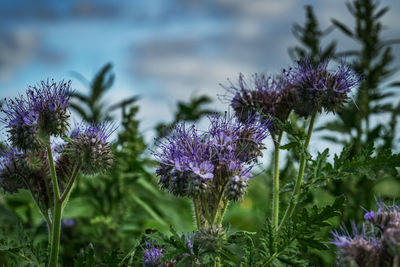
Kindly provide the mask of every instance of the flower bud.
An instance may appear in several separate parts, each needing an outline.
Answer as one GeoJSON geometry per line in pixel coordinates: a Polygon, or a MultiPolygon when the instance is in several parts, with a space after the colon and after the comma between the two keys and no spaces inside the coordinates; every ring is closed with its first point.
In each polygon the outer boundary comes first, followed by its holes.
{"type": "Polygon", "coordinates": [[[103,172],[110,168],[113,162],[113,155],[111,145],[107,140],[115,130],[114,127],[106,123],[94,124],[86,125],[80,124],[76,126],[71,136],[72,141],[71,148],[72,157],[81,161],[81,172],[87,175],[92,175],[103,172]]]}

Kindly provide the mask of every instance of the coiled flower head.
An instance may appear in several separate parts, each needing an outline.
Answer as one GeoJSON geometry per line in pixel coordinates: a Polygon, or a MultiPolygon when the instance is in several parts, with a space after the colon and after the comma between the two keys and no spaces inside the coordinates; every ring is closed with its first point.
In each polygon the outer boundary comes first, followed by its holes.
{"type": "Polygon", "coordinates": [[[145,241],[145,246],[143,249],[143,265],[146,267],[155,267],[160,266],[161,262],[162,255],[163,249],[158,247],[154,245],[154,242],[151,242],[145,241]]]}
{"type": "Polygon", "coordinates": [[[29,87],[25,95],[21,95],[13,100],[6,100],[1,110],[6,115],[0,119],[6,126],[9,140],[13,146],[25,151],[31,149],[39,149],[48,141],[50,136],[61,136],[67,131],[69,114],[67,110],[69,103],[69,99],[71,92],[71,82],[67,82],[62,81],[58,83],[48,80],[42,82],[37,86],[29,87]]]}
{"type": "Polygon", "coordinates": [[[71,135],[71,144],[67,147],[66,154],[71,153],[70,155],[72,159],[79,159],[81,163],[81,172],[87,175],[93,175],[97,173],[103,172],[110,168],[113,162],[113,155],[110,142],[108,140],[111,135],[116,129],[110,123],[92,124],[86,124],[82,123],[76,125],[71,135]]]}
{"type": "Polygon", "coordinates": [[[292,69],[287,77],[289,81],[295,88],[297,92],[297,100],[295,103],[294,110],[297,115],[305,118],[316,112],[322,112],[322,108],[327,112],[336,112],[343,108],[344,104],[348,102],[349,98],[348,94],[352,91],[351,90],[361,82],[361,77],[342,61],[341,65],[333,72],[328,69],[329,60],[322,61],[316,64],[311,58],[305,58],[305,59],[298,61],[296,66],[292,69]]]}
{"type": "Polygon", "coordinates": [[[260,112],[265,115],[277,118],[281,121],[285,121],[291,111],[296,100],[296,91],[289,79],[285,79],[286,73],[284,72],[281,76],[269,77],[262,74],[254,74],[248,83],[246,82],[243,74],[240,74],[237,85],[234,85],[231,81],[229,86],[223,86],[228,92],[227,97],[238,118],[240,118],[243,122],[247,120],[249,116],[253,116],[260,112]]]}
{"type": "Polygon", "coordinates": [[[32,151],[23,152],[15,148],[13,149],[8,146],[0,153],[0,186],[5,192],[14,193],[21,189],[29,189],[33,197],[35,198],[38,205],[41,210],[47,212],[47,210],[51,205],[52,198],[48,197],[52,195],[52,188],[48,186],[50,182],[49,170],[47,163],[47,154],[45,150],[30,152],[32,151]]]}
{"type": "Polygon", "coordinates": [[[23,152],[16,149],[12,149],[8,147],[2,151],[1,150],[0,157],[0,186],[5,192],[12,193],[16,193],[20,189],[25,189],[26,187],[22,178],[22,171],[20,167],[21,163],[23,159],[23,152]]]}
{"type": "Polygon", "coordinates": [[[226,189],[224,193],[227,199],[232,201],[236,201],[240,199],[244,194],[247,188],[247,183],[251,176],[250,172],[246,171],[240,175],[236,175],[230,178],[226,189]]]}

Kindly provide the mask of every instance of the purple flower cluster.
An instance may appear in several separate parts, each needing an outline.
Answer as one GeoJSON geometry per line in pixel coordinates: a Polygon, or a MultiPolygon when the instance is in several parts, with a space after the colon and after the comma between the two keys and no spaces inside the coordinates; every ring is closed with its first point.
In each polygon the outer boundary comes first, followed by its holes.
{"type": "Polygon", "coordinates": [[[378,203],[379,209],[375,212],[372,211],[365,213],[364,218],[371,223],[372,230],[366,232],[366,227],[364,224],[361,231],[357,231],[356,227],[353,225],[353,237],[345,231],[343,235],[336,232],[332,233],[334,238],[332,243],[338,247],[339,253],[339,260],[355,264],[355,266],[394,266],[395,258],[400,254],[400,210],[398,206],[394,205],[388,206],[382,203],[378,203]]]}
{"type": "Polygon", "coordinates": [[[48,80],[40,82],[40,85],[31,87],[27,90],[26,94],[12,100],[6,100],[1,110],[5,116],[0,119],[7,126],[5,126],[9,134],[9,140],[13,146],[23,150],[36,149],[41,147],[48,142],[50,135],[61,136],[67,131],[69,114],[67,111],[69,98],[71,91],[71,83],[62,81],[58,83],[48,80]]]}
{"type": "Polygon", "coordinates": [[[158,247],[154,245],[154,242],[149,242],[145,241],[145,246],[143,249],[143,265],[146,267],[153,267],[160,266],[161,264],[162,255],[163,249],[158,247]]]}
{"type": "Polygon", "coordinates": [[[297,100],[295,103],[294,110],[296,114],[302,117],[307,117],[316,112],[322,112],[322,108],[327,112],[335,112],[343,108],[344,104],[350,99],[348,95],[354,87],[358,85],[361,81],[361,77],[342,61],[339,67],[334,71],[328,70],[329,60],[323,61],[316,64],[311,58],[305,58],[305,59],[298,61],[296,66],[290,71],[287,77],[289,78],[291,84],[295,87],[297,94],[297,100]]]}
{"type": "Polygon", "coordinates": [[[79,168],[86,174],[92,174],[103,171],[111,165],[112,161],[111,145],[107,140],[115,129],[111,125],[105,124],[76,125],[70,138],[66,138],[68,143],[64,144],[56,143],[50,144],[51,137],[65,137],[69,126],[68,102],[71,92],[71,83],[62,81],[57,83],[52,80],[42,81],[38,86],[29,87],[25,95],[21,95],[13,100],[7,100],[1,109],[3,116],[0,121],[4,123],[8,134],[8,145],[0,154],[0,186],[5,192],[13,193],[21,189],[29,189],[44,214],[48,214],[48,210],[53,206],[53,184],[50,174],[49,157],[47,148],[51,150],[54,155],[58,184],[62,189],[66,186],[75,170],[75,176],[79,168]]]}
{"type": "Polygon", "coordinates": [[[237,116],[241,119],[246,119],[249,115],[253,115],[259,113],[277,118],[281,121],[285,121],[293,109],[297,115],[305,118],[316,112],[321,112],[323,108],[327,112],[335,112],[341,109],[348,100],[351,89],[360,83],[361,77],[351,70],[343,61],[336,71],[332,71],[328,70],[329,60],[323,61],[315,64],[310,57],[297,62],[295,67],[283,72],[279,75],[274,77],[256,74],[247,83],[241,73],[237,85],[231,84],[228,86],[223,86],[227,91],[227,97],[237,116]]]}
{"type": "Polygon", "coordinates": [[[270,122],[253,119],[242,122],[226,114],[224,116],[216,115],[210,117],[210,126],[207,132],[200,132],[193,126],[188,126],[183,123],[176,126],[168,136],[157,142],[159,150],[154,153],[159,163],[157,174],[160,178],[161,187],[178,196],[186,196],[194,198],[205,192],[220,192],[222,187],[225,196],[231,200],[238,200],[244,193],[247,186],[247,180],[251,177],[250,172],[251,168],[258,156],[262,155],[261,149],[264,149],[263,141],[269,133],[270,122]]]}
{"type": "Polygon", "coordinates": [[[286,120],[296,101],[296,90],[287,78],[287,74],[284,73],[280,76],[274,77],[256,74],[246,83],[243,73],[239,75],[238,84],[234,85],[231,81],[229,86],[222,86],[228,91],[228,99],[230,100],[232,108],[235,110],[236,116],[245,121],[249,116],[253,116],[258,112],[270,116],[275,117],[282,121],[286,120]]]}

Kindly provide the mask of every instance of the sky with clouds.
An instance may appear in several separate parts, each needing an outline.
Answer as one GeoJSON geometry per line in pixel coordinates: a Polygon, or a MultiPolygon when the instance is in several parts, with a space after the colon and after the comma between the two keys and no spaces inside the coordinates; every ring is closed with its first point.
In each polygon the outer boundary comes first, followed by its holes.
{"type": "MultiPolygon", "coordinates": [[[[176,100],[187,100],[192,96],[207,94],[216,100],[213,106],[221,111],[228,106],[217,99],[217,95],[225,93],[220,83],[226,83],[227,77],[235,81],[240,71],[246,75],[256,72],[276,72],[292,63],[286,49],[296,43],[291,31],[293,23],[303,23],[305,19],[304,5],[312,4],[323,28],[329,27],[331,18],[335,18],[349,25],[353,25],[353,20],[345,6],[345,1],[259,0],[133,0],[129,1],[87,0],[53,1],[47,0],[2,0],[0,4],[0,97],[15,96],[29,86],[49,77],[57,79],[72,79],[74,88],[80,91],[88,91],[71,73],[76,71],[89,79],[107,62],[113,62],[116,81],[114,86],[105,97],[111,103],[135,95],[140,95],[140,116],[143,130],[150,129],[159,122],[171,120],[176,100]]],[[[400,38],[398,19],[400,12],[400,0],[381,0],[382,5],[388,5],[392,8],[384,18],[386,38],[400,38]]],[[[356,45],[336,30],[327,38],[339,40],[339,50],[356,45]]],[[[396,46],[393,51],[400,60],[400,46],[396,46]]]]}

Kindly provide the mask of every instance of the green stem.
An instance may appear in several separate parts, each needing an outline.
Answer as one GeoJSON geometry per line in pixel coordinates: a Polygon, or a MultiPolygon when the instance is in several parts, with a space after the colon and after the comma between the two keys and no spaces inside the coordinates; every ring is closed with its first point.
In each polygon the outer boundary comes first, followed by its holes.
{"type": "Polygon", "coordinates": [[[278,256],[280,255],[278,254],[280,253],[276,252],[271,256],[267,259],[267,261],[260,267],[264,267],[266,266],[274,259],[278,256]]]}
{"type": "Polygon", "coordinates": [[[217,201],[216,206],[214,211],[213,216],[211,219],[211,225],[215,225],[214,224],[216,220],[219,209],[220,204],[222,199],[223,194],[223,190],[222,190],[219,195],[217,201]]]}
{"type": "Polygon", "coordinates": [[[54,209],[53,220],[53,232],[51,246],[50,258],[49,263],[49,267],[56,267],[58,264],[59,245],[60,243],[61,225],[62,211],[62,203],[57,202],[55,205],[54,209]]]}
{"type": "Polygon", "coordinates": [[[51,248],[49,262],[49,267],[56,267],[58,263],[58,258],[60,238],[61,225],[62,209],[62,202],[59,201],[60,197],[59,189],[53,157],[51,149],[50,142],[47,147],[48,158],[52,183],[54,195],[54,200],[53,204],[54,206],[52,216],[53,214],[53,218],[52,223],[53,228],[51,240],[51,248]]]}
{"type": "Polygon", "coordinates": [[[280,144],[282,137],[283,133],[282,129],[278,135],[277,139],[274,142],[275,149],[274,154],[274,160],[275,158],[274,165],[274,172],[273,193],[273,214],[272,212],[273,219],[273,223],[275,230],[277,230],[279,225],[279,187],[280,189],[279,180],[279,162],[280,144]]]}
{"type": "MultiPolygon", "coordinates": [[[[302,181],[304,174],[307,158],[306,152],[301,155],[299,170],[294,190],[292,193],[290,201],[280,224],[277,231],[277,235],[280,232],[282,227],[286,221],[288,219],[291,217],[294,210],[296,206],[296,204],[293,199],[297,196],[300,191],[302,181]]],[[[312,115],[309,125],[309,126],[306,139],[304,146],[305,150],[307,151],[310,141],[313,129],[314,122],[315,122],[316,113],[315,111],[312,115]]]]}
{"type": "Polygon", "coordinates": [[[54,195],[54,204],[59,200],[60,196],[58,183],[54,163],[53,157],[50,144],[48,144],[47,147],[48,158],[51,175],[52,182],[54,195]]]}
{"type": "Polygon", "coordinates": [[[202,197],[201,195],[202,204],[205,214],[205,216],[209,224],[212,225],[211,219],[208,209],[208,205],[206,200],[203,195],[202,197]]]}
{"type": "Polygon", "coordinates": [[[66,187],[59,200],[59,202],[64,202],[64,201],[67,197],[69,194],[76,179],[78,173],[81,166],[81,164],[78,164],[73,170],[72,174],[66,187]]]}
{"type": "Polygon", "coordinates": [[[224,200],[224,205],[222,209],[219,217],[217,222],[219,226],[221,224],[226,210],[228,206],[229,200],[225,199],[227,200],[224,200]]]}
{"type": "Polygon", "coordinates": [[[216,267],[220,267],[221,266],[220,261],[220,257],[216,257],[215,261],[215,265],[216,267]]]}
{"type": "Polygon", "coordinates": [[[197,229],[200,230],[201,228],[201,222],[199,210],[198,204],[196,200],[194,199],[193,198],[194,210],[196,219],[197,229]]]}

